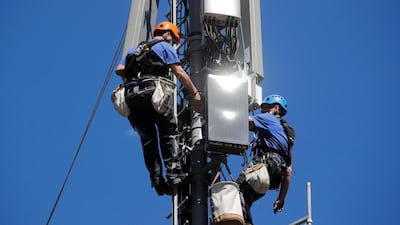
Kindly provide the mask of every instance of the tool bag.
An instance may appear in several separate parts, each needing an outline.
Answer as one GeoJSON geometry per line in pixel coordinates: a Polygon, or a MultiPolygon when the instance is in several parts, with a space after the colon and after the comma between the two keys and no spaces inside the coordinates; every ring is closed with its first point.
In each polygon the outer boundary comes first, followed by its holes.
{"type": "Polygon", "coordinates": [[[265,164],[263,163],[255,163],[257,164],[250,163],[248,167],[240,173],[239,178],[238,176],[237,183],[239,184],[246,183],[258,194],[265,194],[270,188],[270,178],[269,173],[265,164]]]}
{"type": "Polygon", "coordinates": [[[131,113],[130,110],[125,101],[125,89],[123,85],[118,85],[113,91],[111,95],[111,100],[113,104],[114,108],[120,115],[124,117],[128,117],[130,114],[131,113]]]}
{"type": "Polygon", "coordinates": [[[166,78],[162,77],[157,77],[159,78],[155,80],[156,86],[154,92],[151,99],[153,107],[158,113],[162,114],[167,110],[171,100],[172,100],[173,93],[176,85],[170,80],[166,78]]]}
{"type": "Polygon", "coordinates": [[[244,225],[244,220],[241,201],[239,189],[239,185],[232,181],[221,181],[211,186],[211,203],[212,221],[214,225],[244,225]]]}

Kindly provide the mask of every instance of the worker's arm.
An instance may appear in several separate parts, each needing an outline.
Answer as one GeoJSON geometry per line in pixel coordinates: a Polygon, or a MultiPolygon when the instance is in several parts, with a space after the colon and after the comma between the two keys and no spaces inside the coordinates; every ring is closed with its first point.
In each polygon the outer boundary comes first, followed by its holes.
{"type": "Polygon", "coordinates": [[[186,88],[193,97],[194,99],[199,100],[200,100],[201,97],[197,89],[191,80],[189,76],[180,64],[171,64],[170,66],[171,70],[179,80],[182,85],[186,88]]]}
{"type": "Polygon", "coordinates": [[[282,181],[279,193],[279,195],[276,201],[275,201],[273,209],[274,213],[282,211],[284,206],[285,202],[286,195],[288,191],[291,179],[291,176],[292,170],[291,166],[288,166],[285,171],[283,180],[282,181]]]}
{"type": "Polygon", "coordinates": [[[248,117],[249,125],[249,130],[254,132],[255,130],[255,124],[252,117],[250,116],[248,117]]]}
{"type": "Polygon", "coordinates": [[[201,96],[196,87],[191,80],[189,76],[180,64],[171,64],[170,66],[171,70],[175,75],[183,86],[184,86],[191,96],[191,103],[194,111],[201,112],[203,107],[201,103],[201,96]]]}

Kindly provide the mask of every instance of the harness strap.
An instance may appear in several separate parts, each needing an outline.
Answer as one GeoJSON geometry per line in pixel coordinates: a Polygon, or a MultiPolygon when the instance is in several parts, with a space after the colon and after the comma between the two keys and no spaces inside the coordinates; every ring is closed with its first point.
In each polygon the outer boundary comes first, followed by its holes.
{"type": "Polygon", "coordinates": [[[274,161],[277,164],[275,165],[285,166],[286,164],[280,155],[276,153],[268,152],[268,153],[257,156],[255,156],[254,161],[258,163],[268,164],[267,161],[270,160],[274,161]]]}
{"type": "Polygon", "coordinates": [[[264,156],[262,155],[269,156],[265,158],[269,158],[271,156],[276,156],[280,159],[279,160],[286,164],[286,156],[282,155],[278,150],[271,148],[256,146],[252,149],[254,156],[254,158],[264,156]]]}

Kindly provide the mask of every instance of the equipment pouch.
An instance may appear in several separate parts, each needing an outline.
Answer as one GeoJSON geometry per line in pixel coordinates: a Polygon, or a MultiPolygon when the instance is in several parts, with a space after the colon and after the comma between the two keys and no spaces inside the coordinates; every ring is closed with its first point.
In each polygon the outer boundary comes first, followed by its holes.
{"type": "Polygon", "coordinates": [[[171,100],[172,100],[172,96],[175,88],[175,84],[170,80],[163,77],[159,77],[155,82],[156,82],[156,86],[154,92],[152,96],[152,104],[154,108],[158,113],[162,114],[167,110],[171,100]]]}
{"type": "Polygon", "coordinates": [[[125,89],[123,85],[118,85],[113,91],[111,96],[111,100],[115,109],[120,115],[124,117],[128,117],[130,114],[131,113],[130,110],[125,101],[125,89]]]}
{"type": "Polygon", "coordinates": [[[259,163],[255,164],[251,163],[245,170],[241,172],[237,181],[239,183],[245,182],[258,194],[263,194],[267,192],[270,188],[270,177],[268,171],[264,163],[259,163]]]}
{"type": "Polygon", "coordinates": [[[267,167],[268,165],[268,170],[270,178],[270,189],[278,189],[280,185],[283,178],[283,169],[281,164],[272,158],[268,158],[266,161],[267,167]]]}
{"type": "Polygon", "coordinates": [[[239,187],[237,183],[229,181],[223,181],[212,185],[210,192],[211,196],[210,197],[211,208],[212,220],[213,225],[244,225],[244,220],[241,202],[239,187]]]}

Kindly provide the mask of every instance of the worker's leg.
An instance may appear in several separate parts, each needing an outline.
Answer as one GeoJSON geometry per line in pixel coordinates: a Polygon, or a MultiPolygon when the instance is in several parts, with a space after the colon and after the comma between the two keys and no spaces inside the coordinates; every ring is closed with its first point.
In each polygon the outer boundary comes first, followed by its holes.
{"type": "Polygon", "coordinates": [[[166,187],[165,180],[163,176],[162,163],[161,158],[159,152],[158,143],[157,132],[154,120],[151,115],[151,112],[149,108],[141,108],[140,110],[136,109],[132,111],[131,115],[129,116],[129,120],[132,126],[140,137],[141,142],[142,146],[144,159],[147,170],[148,169],[151,181],[157,192],[160,196],[166,192],[166,187]]]}
{"type": "Polygon", "coordinates": [[[156,116],[157,120],[157,124],[159,133],[161,153],[167,170],[167,176],[172,184],[178,184],[181,180],[177,174],[177,173],[181,173],[181,167],[179,159],[179,148],[177,140],[178,131],[177,130],[177,122],[175,116],[174,116],[172,107],[169,107],[164,114],[159,114],[156,116]]]}

